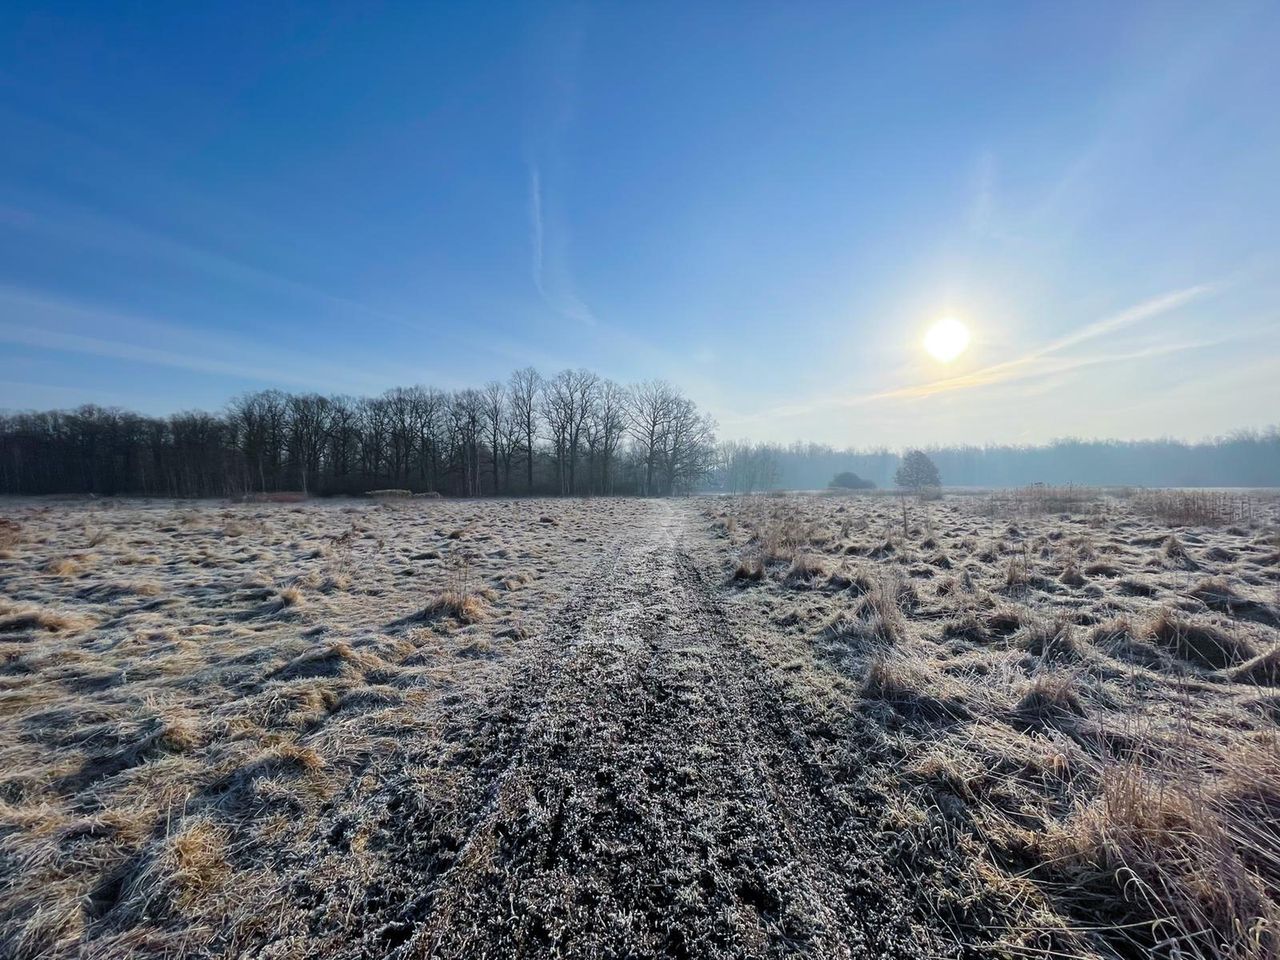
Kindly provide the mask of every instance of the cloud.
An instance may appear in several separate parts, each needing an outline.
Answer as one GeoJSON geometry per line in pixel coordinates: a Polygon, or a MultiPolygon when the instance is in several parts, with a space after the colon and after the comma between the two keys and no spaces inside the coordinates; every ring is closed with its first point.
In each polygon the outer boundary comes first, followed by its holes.
{"type": "Polygon", "coordinates": [[[543,281],[544,257],[544,244],[545,230],[542,211],[541,173],[537,166],[531,166],[530,171],[530,213],[531,227],[532,273],[533,281],[540,295],[547,298],[543,281]]]}
{"type": "Polygon", "coordinates": [[[807,403],[776,407],[759,414],[730,418],[728,422],[749,423],[778,418],[803,416],[828,410],[843,409],[882,401],[919,399],[940,394],[976,389],[1036,377],[1062,374],[1085,368],[1170,354],[1212,345],[1218,341],[1201,341],[1158,345],[1123,353],[1110,352],[1091,356],[1058,356],[1063,352],[1173,311],[1213,290],[1211,285],[1203,284],[1172,291],[1144,301],[1118,313],[1086,325],[1017,357],[964,374],[897,388],[851,395],[826,396],[807,403]]]}
{"type": "MultiPolygon", "coordinates": [[[[548,222],[541,171],[536,164],[530,167],[530,200],[529,204],[533,283],[545,303],[561,315],[584,324],[594,326],[598,321],[591,309],[578,296],[566,265],[562,247],[565,241],[566,230],[557,227],[548,244],[548,222]]],[[[556,218],[551,217],[553,227],[556,218]]]]}
{"type": "Polygon", "coordinates": [[[982,387],[1032,378],[1061,374],[1084,368],[1153,357],[1213,346],[1222,340],[1203,340],[1160,345],[1122,353],[1111,353],[1076,358],[1031,355],[964,375],[920,385],[885,391],[865,396],[863,402],[900,398],[907,399],[922,398],[950,391],[982,387]]]}
{"type": "Polygon", "coordinates": [[[1042,368],[1054,368],[1049,372],[1061,372],[1079,367],[1156,355],[1170,351],[1159,347],[1128,354],[1113,354],[1090,358],[1064,359],[1054,363],[1043,362],[1056,354],[1174,310],[1212,290],[1209,285],[1197,285],[1152,298],[1121,312],[1088,325],[1014,359],[996,364],[962,375],[869,395],[866,399],[884,399],[898,397],[921,397],[1019,379],[1045,372],[1042,368]]]}

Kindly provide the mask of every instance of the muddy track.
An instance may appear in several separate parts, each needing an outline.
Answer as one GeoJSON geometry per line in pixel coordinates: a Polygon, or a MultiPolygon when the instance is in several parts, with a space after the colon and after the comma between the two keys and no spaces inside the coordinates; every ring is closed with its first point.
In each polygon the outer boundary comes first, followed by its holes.
{"type": "MultiPolygon", "coordinates": [[[[884,871],[870,828],[857,814],[848,783],[837,789],[795,721],[795,712],[741,639],[741,631],[718,601],[705,554],[698,563],[690,552],[707,549],[704,536],[679,507],[656,503],[652,523],[625,536],[533,643],[512,674],[512,687],[481,716],[445,734],[458,748],[420,774],[431,778],[449,770],[455,782],[444,801],[395,774],[374,797],[349,796],[349,805],[372,803],[383,811],[372,841],[383,853],[376,875],[329,877],[338,886],[365,883],[356,916],[346,908],[343,955],[414,957],[556,957],[921,956],[947,952],[938,939],[911,920],[912,900],[884,871]]],[[[318,873],[298,888],[314,904],[312,934],[334,946],[333,912],[322,905],[334,890],[318,873]]]]}

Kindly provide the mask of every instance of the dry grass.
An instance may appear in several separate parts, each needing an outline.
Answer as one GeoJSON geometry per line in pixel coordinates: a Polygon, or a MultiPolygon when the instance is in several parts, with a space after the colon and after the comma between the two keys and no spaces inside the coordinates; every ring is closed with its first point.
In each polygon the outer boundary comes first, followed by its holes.
{"type": "Polygon", "coordinates": [[[449,616],[463,624],[475,624],[487,618],[488,612],[484,603],[479,596],[450,590],[446,590],[431,600],[424,609],[423,616],[429,617],[449,616]]]}
{"type": "Polygon", "coordinates": [[[1243,507],[1228,497],[1173,494],[1114,501],[1097,491],[1036,489],[995,498],[951,498],[933,507],[929,524],[906,525],[891,503],[811,497],[736,501],[729,557],[786,542],[809,570],[828,566],[827,590],[798,594],[794,577],[775,578],[767,590],[742,593],[738,602],[761,605],[776,622],[807,624],[816,672],[833,671],[832,680],[806,679],[795,661],[784,665],[793,686],[834,691],[841,709],[873,718],[892,746],[879,775],[884,826],[901,852],[905,883],[945,876],[933,902],[960,937],[1009,956],[1152,956],[1259,960],[1280,955],[1280,639],[1270,501],[1243,507]],[[855,589],[841,565],[856,557],[861,584],[855,589]]]}
{"type": "MultiPolygon", "coordinates": [[[[655,690],[663,696],[627,715],[659,727],[678,705],[687,720],[773,703],[736,729],[698,732],[714,749],[668,770],[633,752],[614,786],[578,770],[619,808],[637,797],[652,801],[632,826],[695,843],[715,860],[758,860],[764,875],[781,876],[797,851],[761,834],[730,848],[679,832],[693,803],[709,823],[742,807],[742,796],[696,796],[687,768],[729,769],[768,740],[786,789],[830,805],[794,828],[827,852],[857,845],[849,876],[897,874],[921,925],[951,931],[974,955],[1217,958],[1275,957],[1280,866],[1280,634],[1276,530],[1258,518],[1235,525],[1175,526],[1117,500],[1077,511],[1037,509],[995,517],[979,496],[903,506],[890,497],[774,497],[667,504],[639,501],[450,501],[412,498],[294,503],[6,503],[0,636],[0,957],[129,957],[279,951],[317,957],[395,949],[361,919],[421,895],[440,863],[459,863],[500,886],[510,856],[537,856],[571,797],[531,782],[519,833],[470,844],[465,810],[491,810],[494,782],[521,784],[520,756],[557,747],[549,770],[573,771],[576,729],[537,709],[553,671],[536,657],[555,611],[591,617],[602,651],[635,640],[599,685],[567,704],[582,718],[655,690]],[[610,609],[584,611],[569,601],[592,571],[611,568],[629,535],[683,517],[661,556],[723,608],[738,680],[717,689],[701,622],[654,601],[644,568],[622,567],[609,595],[640,639],[617,636],[610,609]],[[685,631],[667,664],[655,664],[643,630],[685,631]],[[544,724],[535,734],[504,726],[518,704],[544,724]],[[702,510],[711,521],[701,541],[686,521],[702,510]]],[[[600,833],[596,861],[626,869],[618,834],[600,833]]],[[[767,903],[760,916],[799,922],[812,903],[767,903]]],[[[673,854],[670,892],[694,890],[697,873],[673,854]]],[[[594,731],[610,757],[617,730],[594,731]]],[[[597,670],[588,650],[574,663],[597,670]]]]}
{"type": "Polygon", "coordinates": [[[1198,526],[1217,526],[1235,523],[1250,523],[1270,517],[1274,519],[1274,505],[1257,496],[1219,491],[1177,490],[1147,490],[1135,495],[1129,502],[1130,508],[1136,512],[1156,519],[1167,524],[1198,526]]]}
{"type": "MultiPolygon", "coordinates": [[[[0,506],[5,595],[0,614],[0,956],[17,960],[190,955],[220,937],[224,954],[269,937],[273,925],[295,915],[297,871],[327,850],[333,797],[369,780],[373,764],[415,748],[444,767],[454,744],[442,735],[443,716],[483,710],[510,668],[507,660],[610,544],[651,507],[632,502],[319,501],[288,497],[246,504],[12,501],[0,506]],[[465,565],[448,534],[468,530],[465,565]],[[422,619],[425,592],[439,615],[422,619]]],[[[434,773],[414,788],[445,808],[454,781],[434,773]]]]}

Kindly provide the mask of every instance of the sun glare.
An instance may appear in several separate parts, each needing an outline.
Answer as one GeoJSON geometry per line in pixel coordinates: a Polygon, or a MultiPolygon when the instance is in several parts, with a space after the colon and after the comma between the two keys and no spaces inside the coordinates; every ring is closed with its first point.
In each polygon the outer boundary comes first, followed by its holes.
{"type": "Polygon", "coordinates": [[[924,346],[927,352],[939,362],[948,363],[957,358],[968,346],[970,339],[970,332],[962,322],[952,317],[947,317],[940,320],[929,329],[924,338],[924,346]]]}

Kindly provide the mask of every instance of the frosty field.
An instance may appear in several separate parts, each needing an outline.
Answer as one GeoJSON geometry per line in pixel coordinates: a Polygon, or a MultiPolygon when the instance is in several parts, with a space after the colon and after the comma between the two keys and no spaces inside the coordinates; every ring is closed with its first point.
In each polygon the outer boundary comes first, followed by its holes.
{"type": "Polygon", "coordinates": [[[1274,957],[1280,949],[1280,543],[1275,499],[1256,497],[1233,518],[1174,515],[1185,504],[1096,495],[1062,502],[1027,496],[958,495],[932,503],[878,496],[553,500],[316,500],[297,503],[5,500],[0,515],[0,954],[17,958],[206,956],[313,957],[1138,956],[1151,949],[1188,956],[1274,957]]]}

